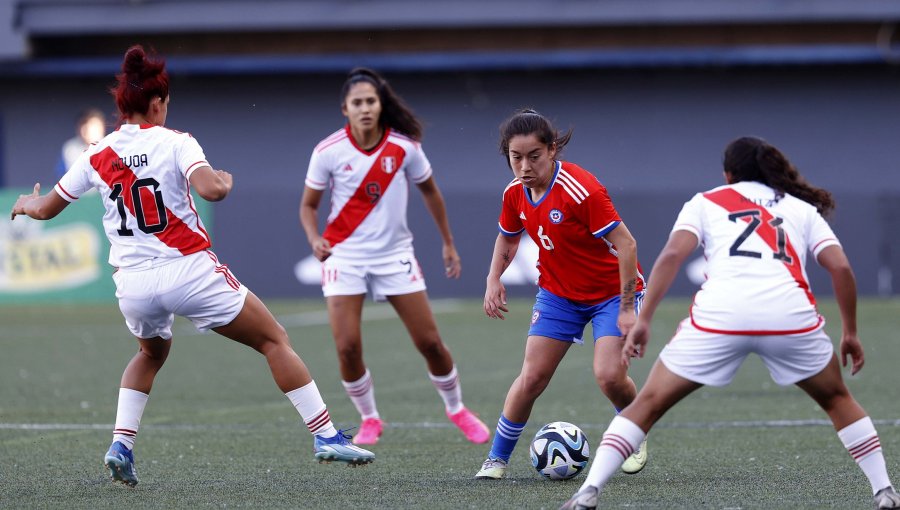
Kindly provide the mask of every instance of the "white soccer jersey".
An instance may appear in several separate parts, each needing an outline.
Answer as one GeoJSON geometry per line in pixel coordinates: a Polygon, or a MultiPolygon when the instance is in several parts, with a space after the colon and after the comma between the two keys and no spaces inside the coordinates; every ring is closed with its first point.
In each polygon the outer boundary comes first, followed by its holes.
{"type": "Polygon", "coordinates": [[[188,134],[153,125],[125,124],[97,143],[90,145],[55,186],[56,192],[67,201],[73,202],[91,188],[97,188],[105,208],[103,224],[111,245],[109,263],[116,267],[133,267],[152,259],[183,256],[209,248],[210,240],[196,211],[189,190],[189,177],[194,170],[208,164],[202,149],[195,139],[188,134]]]}
{"type": "Polygon", "coordinates": [[[358,146],[352,136],[348,125],[322,141],[316,146],[311,157],[305,182],[306,186],[320,191],[331,185],[331,209],[323,236],[332,245],[332,257],[375,264],[390,260],[398,254],[408,253],[412,248],[412,235],[407,226],[406,214],[410,182],[419,184],[432,176],[432,168],[419,142],[387,128],[381,141],[369,152],[358,146]]]}
{"type": "Polygon", "coordinates": [[[815,256],[826,247],[839,244],[836,236],[814,206],[790,195],[777,199],[774,189],[757,182],[740,182],[697,194],[685,204],[672,230],[685,230],[695,233],[702,244],[707,262],[706,274],[707,280],[696,295],[691,310],[691,320],[698,329],[709,332],[735,334],[786,334],[810,331],[820,326],[823,320],[818,313],[805,270],[807,251],[815,256]]]}

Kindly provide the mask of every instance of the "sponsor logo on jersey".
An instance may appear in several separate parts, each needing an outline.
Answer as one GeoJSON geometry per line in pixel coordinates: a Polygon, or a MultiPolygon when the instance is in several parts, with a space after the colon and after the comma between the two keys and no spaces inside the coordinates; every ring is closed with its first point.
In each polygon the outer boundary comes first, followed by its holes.
{"type": "Polygon", "coordinates": [[[520,212],[519,218],[524,221],[526,220],[526,215],[525,217],[524,212],[520,212]]]}
{"type": "Polygon", "coordinates": [[[353,170],[352,166],[348,163],[346,163],[342,170],[345,172],[352,172],[353,170]]]}
{"type": "Polygon", "coordinates": [[[391,156],[381,158],[381,167],[384,172],[388,174],[393,173],[396,169],[396,162],[395,158],[391,156]]]}
{"type": "Polygon", "coordinates": [[[552,223],[557,224],[561,222],[564,218],[563,214],[560,210],[553,208],[549,213],[549,218],[552,223]]]}

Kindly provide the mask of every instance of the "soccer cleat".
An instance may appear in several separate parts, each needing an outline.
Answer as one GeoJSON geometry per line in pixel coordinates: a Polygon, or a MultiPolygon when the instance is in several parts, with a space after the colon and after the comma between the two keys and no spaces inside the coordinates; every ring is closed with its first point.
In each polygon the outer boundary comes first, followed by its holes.
{"type": "Polygon", "coordinates": [[[504,476],[508,466],[508,462],[501,459],[488,458],[483,464],[480,470],[475,476],[476,479],[500,479],[504,476]]]}
{"type": "Polygon", "coordinates": [[[357,447],[350,443],[350,435],[344,434],[343,430],[339,430],[334,437],[326,438],[318,435],[314,436],[314,457],[321,463],[329,463],[333,461],[344,462],[353,467],[367,464],[373,462],[375,458],[374,454],[367,450],[357,447]]]}
{"type": "Polygon", "coordinates": [[[892,486],[887,486],[877,492],[874,496],[874,505],[876,510],[889,509],[900,509],[900,495],[894,490],[892,486]]]}
{"type": "Polygon", "coordinates": [[[599,491],[595,486],[589,486],[580,490],[561,506],[559,510],[593,510],[597,508],[597,503],[599,491]]]}
{"type": "Polygon", "coordinates": [[[359,432],[355,437],[352,442],[357,445],[373,445],[377,443],[382,434],[384,422],[378,418],[367,418],[362,421],[359,432]]]}
{"type": "Polygon", "coordinates": [[[625,460],[620,469],[625,473],[630,474],[635,474],[641,471],[645,466],[648,460],[647,444],[647,440],[646,436],[639,446],[638,450],[625,460]]]}
{"type": "Polygon", "coordinates": [[[480,444],[486,443],[490,438],[490,430],[476,415],[466,408],[464,406],[460,411],[454,414],[447,412],[447,416],[463,433],[468,440],[473,443],[480,444]]]}
{"type": "Polygon", "coordinates": [[[115,441],[111,445],[104,458],[104,464],[109,469],[111,478],[115,482],[119,482],[131,487],[134,487],[138,482],[134,465],[134,460],[132,451],[119,441],[115,441]]]}

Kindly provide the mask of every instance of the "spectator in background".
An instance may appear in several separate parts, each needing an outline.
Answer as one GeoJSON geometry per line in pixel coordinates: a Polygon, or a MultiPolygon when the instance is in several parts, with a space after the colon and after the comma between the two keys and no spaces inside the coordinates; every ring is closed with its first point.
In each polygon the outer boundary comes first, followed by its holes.
{"type": "Polygon", "coordinates": [[[92,143],[100,141],[106,134],[106,124],[105,117],[102,111],[96,108],[92,108],[84,111],[78,116],[76,126],[76,136],[69,139],[63,144],[59,160],[56,167],[56,173],[57,177],[62,177],[72,165],[75,161],[87,148],[92,143]]]}
{"type": "Polygon", "coordinates": [[[461,271],[460,259],[454,244],[442,196],[420,143],[422,131],[420,122],[383,77],[371,70],[359,67],[350,72],[341,91],[341,110],[349,123],[316,145],[310,160],[300,210],[300,220],[315,257],[322,262],[322,286],[327,305],[344,387],[362,417],[361,429],[354,439],[355,444],[374,444],[382,434],[383,422],[377,409],[372,378],[363,358],[361,325],[362,307],[369,286],[376,301],[388,300],[403,321],[413,342],[426,361],[429,378],[443,400],[447,416],[472,443],[485,443],[489,438],[489,428],[463,405],[458,373],[451,354],[442,342],[427,296],[424,279],[413,250],[412,237],[406,221],[409,183],[416,184],[443,238],[443,261],[447,278],[458,278],[461,271]],[[331,187],[331,210],[324,233],[319,233],[318,210],[324,190],[331,187]]]}

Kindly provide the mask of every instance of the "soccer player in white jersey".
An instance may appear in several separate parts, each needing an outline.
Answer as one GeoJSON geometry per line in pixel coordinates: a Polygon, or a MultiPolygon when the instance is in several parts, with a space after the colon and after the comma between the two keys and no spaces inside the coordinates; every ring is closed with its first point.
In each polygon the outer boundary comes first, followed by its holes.
{"type": "Polygon", "coordinates": [[[210,239],[194,207],[190,191],[191,186],[204,200],[222,201],[232,189],[232,177],[228,172],[212,169],[197,141],[188,134],[164,128],[169,104],[169,82],[164,60],[146,53],[140,45],[127,50],[113,92],[122,123],[118,129],[88,148],[48,194],[41,196],[39,183],[30,195],[21,195],[12,209],[12,218],[22,214],[41,221],[53,218],[88,190],[98,188],[105,208],[103,223],[111,245],[109,263],[117,268],[113,276],[120,307],[128,327],[138,340],[139,350],[126,367],[121,380],[113,442],[103,460],[114,480],[133,487],[138,482],[132,449],[155,376],[165,362],[171,345],[174,314],[189,318],[199,330],[211,330],[254,349],[265,356],[276,383],[293,404],[314,436],[314,455],[320,462],[341,461],[356,466],[374,461],[374,454],[349,443],[350,437],[333,426],[328,410],[305,364],[291,346],[287,334],[262,302],[235,278],[229,269],[210,250],[210,239]]]}
{"type": "Polygon", "coordinates": [[[730,382],[745,358],[751,353],[759,355],[775,382],[781,385],[795,384],[811,396],[829,416],[843,444],[869,480],[877,509],[900,508],[900,498],[891,485],[878,435],[872,422],[843,382],[838,360],[817,309],[806,274],[807,251],[830,273],[843,326],[840,347],[842,364],[852,361],[851,374],[856,374],[864,365],[863,349],[857,334],[855,277],[843,249],[824,218],[835,206],[828,191],[809,185],[778,149],[759,138],[745,137],[729,143],[724,156],[725,185],[694,196],[684,206],[651,273],[652,281],[637,322],[627,336],[620,361],[627,366],[632,356],[644,356],[653,315],[685,259],[700,244],[707,259],[707,279],[696,296],[690,312],[661,353],[646,382],[633,403],[609,424],[585,481],[577,493],[561,507],[565,509],[596,509],[599,493],[618,468],[667,410],[702,385],[724,386],[730,382]]]}
{"type": "Polygon", "coordinates": [[[461,271],[460,258],[455,247],[442,196],[432,174],[432,168],[421,146],[421,123],[383,77],[371,69],[358,68],[351,71],[342,88],[342,113],[348,120],[347,125],[317,144],[311,156],[300,206],[300,220],[315,257],[322,262],[322,286],[327,305],[344,387],[361,416],[360,430],[354,439],[355,444],[376,444],[383,431],[384,423],[376,407],[373,379],[363,360],[361,324],[362,307],[368,288],[376,301],[388,300],[403,321],[413,342],[426,361],[429,378],[443,400],[446,414],[471,443],[485,443],[489,438],[489,430],[481,420],[463,405],[458,372],[450,353],[441,340],[428,300],[423,276],[413,251],[412,236],[406,218],[409,183],[416,184],[443,240],[442,255],[447,278],[458,278],[461,271]],[[318,210],[324,190],[330,186],[331,207],[324,233],[319,231],[318,210]]]}

